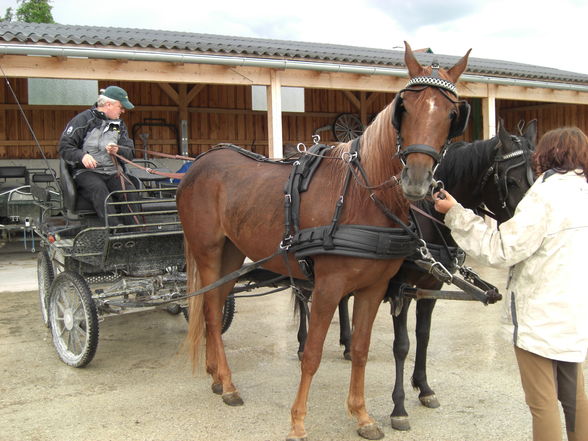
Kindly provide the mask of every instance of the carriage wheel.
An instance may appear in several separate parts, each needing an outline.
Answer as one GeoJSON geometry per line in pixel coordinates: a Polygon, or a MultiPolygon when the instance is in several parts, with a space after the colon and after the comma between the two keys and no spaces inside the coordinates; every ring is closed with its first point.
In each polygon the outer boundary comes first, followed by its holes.
{"type": "Polygon", "coordinates": [[[54,279],[54,272],[51,260],[48,252],[46,249],[42,249],[38,254],[37,263],[38,289],[41,313],[42,313],[42,318],[45,326],[49,327],[48,308],[47,301],[48,301],[50,286],[54,279]]]}
{"type": "Polygon", "coordinates": [[[359,137],[363,133],[364,127],[360,119],[354,114],[348,113],[344,113],[337,116],[334,121],[332,129],[333,129],[333,134],[336,140],[342,142],[347,142],[359,137]]]}
{"type": "MultiPolygon", "coordinates": [[[[234,316],[235,308],[235,299],[233,295],[229,295],[225,301],[223,308],[223,314],[222,323],[221,334],[225,333],[229,328],[232,322],[234,316]]],[[[182,311],[186,320],[189,321],[189,307],[182,307],[182,311]]]]}
{"type": "Polygon", "coordinates": [[[74,272],[66,271],[57,276],[51,286],[47,303],[50,323],[54,344],[59,356],[63,362],[73,367],[85,367],[93,358],[97,348],[99,332],[97,310],[87,283],[81,276],[74,272]]]}
{"type": "Polygon", "coordinates": [[[227,331],[231,325],[233,320],[235,309],[235,299],[234,295],[230,294],[225,301],[223,312],[222,330],[221,333],[223,333],[227,331]]]}

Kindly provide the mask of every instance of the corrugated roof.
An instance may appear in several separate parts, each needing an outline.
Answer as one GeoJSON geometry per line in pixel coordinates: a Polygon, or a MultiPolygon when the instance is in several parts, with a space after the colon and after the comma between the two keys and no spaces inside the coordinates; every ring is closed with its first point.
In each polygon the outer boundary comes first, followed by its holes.
{"type": "MultiPolygon", "coordinates": [[[[83,45],[125,48],[139,48],[168,51],[300,60],[404,68],[404,51],[329,44],[194,33],[141,29],[14,22],[0,22],[0,41],[12,43],[43,43],[53,45],[83,45]]],[[[571,83],[588,83],[588,75],[551,68],[499,60],[469,57],[467,73],[480,75],[571,83]]],[[[429,64],[435,59],[443,67],[453,66],[460,56],[425,53],[414,53],[421,64],[429,64]]]]}

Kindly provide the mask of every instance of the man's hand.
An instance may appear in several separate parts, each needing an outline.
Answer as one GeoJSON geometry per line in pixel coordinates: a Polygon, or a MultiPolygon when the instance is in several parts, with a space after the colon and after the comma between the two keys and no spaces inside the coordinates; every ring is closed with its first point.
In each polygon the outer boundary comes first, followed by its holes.
{"type": "Polygon", "coordinates": [[[98,164],[96,160],[88,153],[84,155],[82,159],[82,163],[86,168],[90,168],[91,169],[96,168],[98,164]]]}
{"type": "Polygon", "coordinates": [[[110,154],[117,153],[119,149],[119,146],[115,144],[107,144],[105,148],[107,152],[108,153],[110,154]]]}
{"type": "Polygon", "coordinates": [[[433,195],[435,203],[435,210],[443,214],[447,213],[457,202],[446,190],[441,190],[433,195]]]}

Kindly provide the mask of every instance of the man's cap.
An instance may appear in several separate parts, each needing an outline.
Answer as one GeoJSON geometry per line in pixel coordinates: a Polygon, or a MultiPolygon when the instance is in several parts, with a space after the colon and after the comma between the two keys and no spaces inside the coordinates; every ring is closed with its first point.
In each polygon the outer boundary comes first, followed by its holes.
{"type": "Polygon", "coordinates": [[[128,110],[133,109],[134,105],[129,101],[127,93],[124,89],[116,86],[108,86],[101,94],[107,97],[119,101],[124,108],[128,110]]]}

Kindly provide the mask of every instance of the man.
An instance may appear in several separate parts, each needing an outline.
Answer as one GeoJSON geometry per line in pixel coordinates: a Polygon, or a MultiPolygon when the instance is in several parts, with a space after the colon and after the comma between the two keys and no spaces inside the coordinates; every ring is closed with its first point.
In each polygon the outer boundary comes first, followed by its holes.
{"type": "MultiPolygon", "coordinates": [[[[107,214],[117,214],[113,206],[105,207],[105,201],[108,194],[114,190],[133,189],[135,188],[124,173],[122,165],[112,154],[116,153],[130,160],[134,158],[134,143],[129,137],[127,127],[120,117],[126,111],[134,108],[125,90],[116,86],[110,86],[101,91],[94,106],[75,116],[66,126],[59,143],[59,154],[69,164],[76,185],[81,196],[91,202],[99,218],[106,223],[107,214]]],[[[120,220],[110,218],[107,225],[115,225],[120,223],[133,224],[133,216],[120,216],[120,220]]],[[[119,201],[133,201],[138,199],[135,192],[117,196],[119,201]]],[[[121,205],[121,211],[127,213],[133,212],[133,204],[121,205]]]]}

